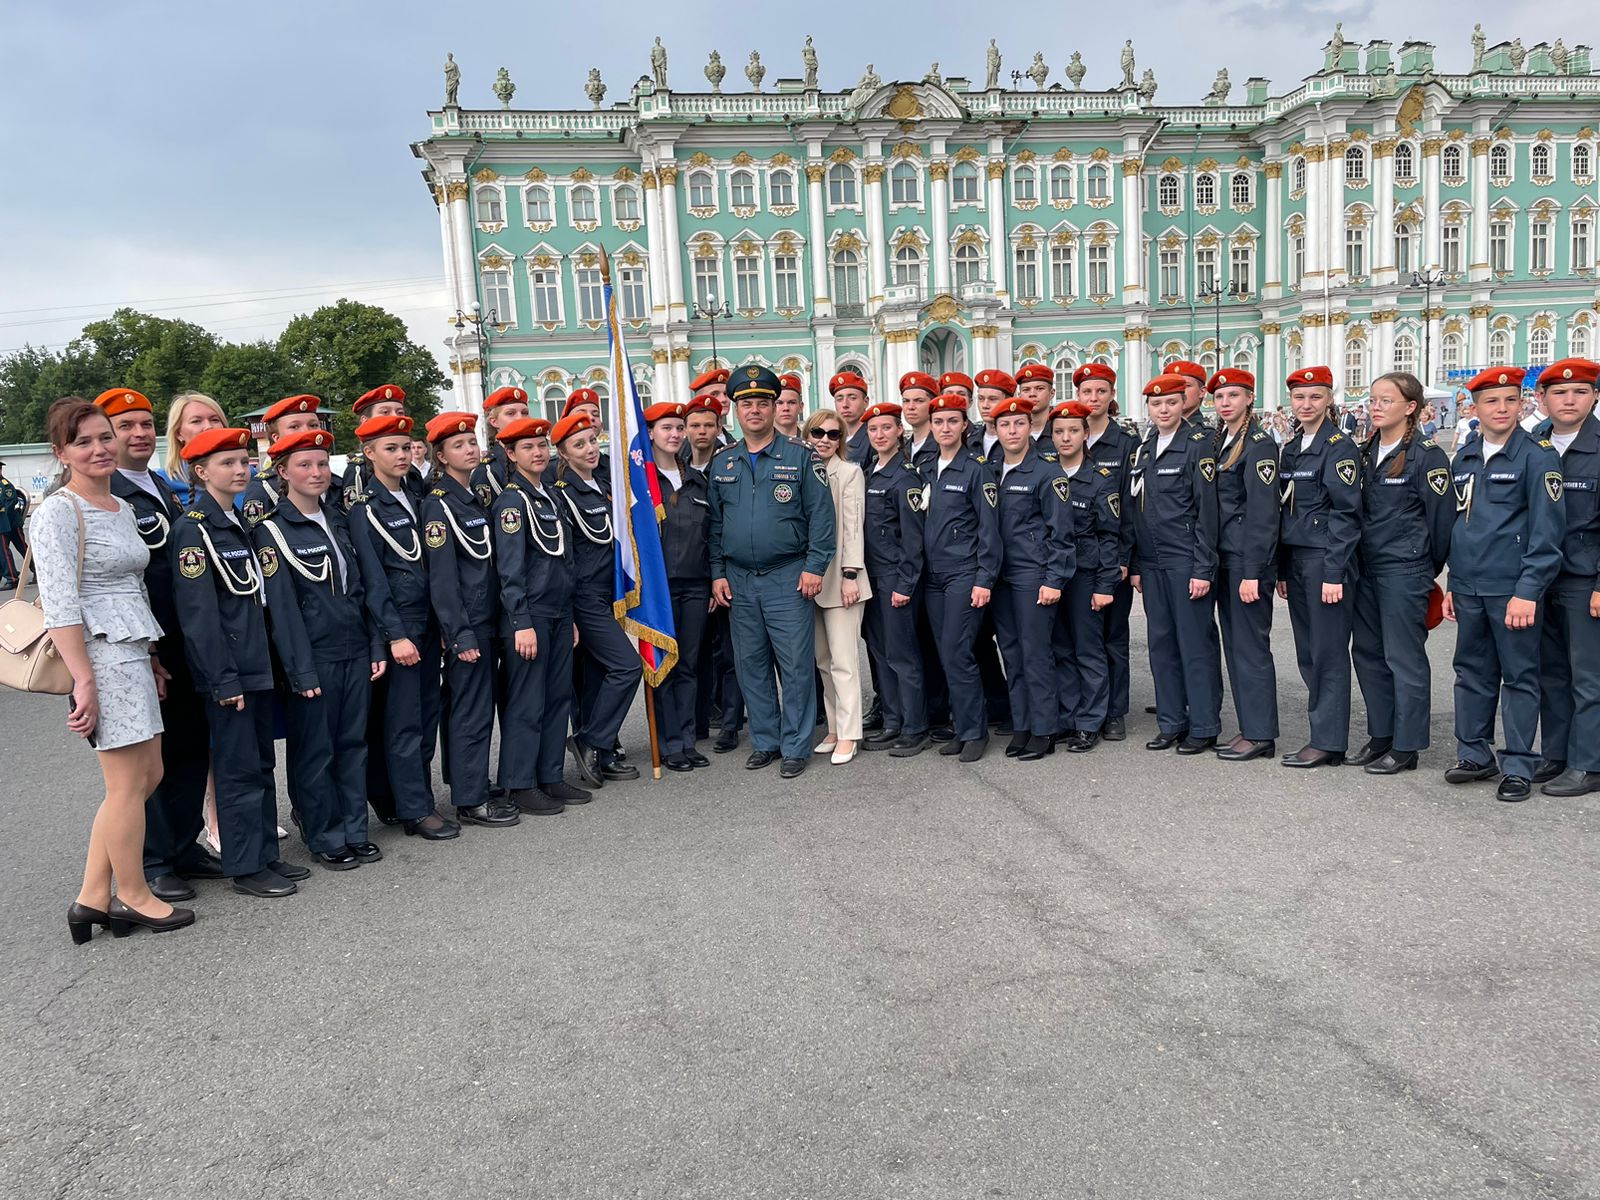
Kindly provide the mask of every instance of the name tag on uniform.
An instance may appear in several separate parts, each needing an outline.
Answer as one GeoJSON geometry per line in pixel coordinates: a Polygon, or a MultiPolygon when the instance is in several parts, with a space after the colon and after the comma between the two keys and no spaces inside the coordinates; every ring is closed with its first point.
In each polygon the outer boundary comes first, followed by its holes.
{"type": "Polygon", "coordinates": [[[1182,469],[1181,467],[1168,467],[1164,468],[1158,468],[1156,472],[1158,476],[1174,476],[1180,474],[1182,469]]]}
{"type": "Polygon", "coordinates": [[[1297,480],[1308,480],[1316,478],[1316,472],[1309,470],[1303,470],[1284,473],[1281,477],[1292,481],[1297,480]]]}
{"type": "Polygon", "coordinates": [[[231,549],[218,551],[219,557],[225,559],[235,559],[250,556],[251,552],[249,549],[231,549]]]}
{"type": "Polygon", "coordinates": [[[870,487],[866,490],[868,495],[877,496],[888,495],[888,489],[882,488],[876,488],[870,487]]]}
{"type": "Polygon", "coordinates": [[[773,473],[775,477],[794,478],[798,476],[799,472],[799,468],[779,465],[773,467],[773,473]]]}
{"type": "Polygon", "coordinates": [[[1410,475],[1405,475],[1398,477],[1384,477],[1379,480],[1380,485],[1402,485],[1410,482],[1410,475]]]}
{"type": "Polygon", "coordinates": [[[408,517],[402,517],[397,519],[386,521],[385,524],[387,528],[394,529],[410,526],[411,522],[408,517]]]}
{"type": "Polygon", "coordinates": [[[1492,482],[1515,482],[1520,479],[1520,472],[1493,472],[1488,475],[1488,479],[1492,482]]]}
{"type": "Polygon", "coordinates": [[[1070,501],[1072,507],[1076,509],[1087,509],[1089,506],[1089,501],[1074,499],[1070,501]]]}
{"type": "Polygon", "coordinates": [[[325,554],[328,550],[327,546],[325,544],[313,546],[294,548],[296,554],[301,556],[309,554],[325,554]]]}
{"type": "Polygon", "coordinates": [[[966,489],[962,484],[946,484],[942,486],[942,490],[947,492],[964,493],[966,489]]]}
{"type": "Polygon", "coordinates": [[[718,475],[713,477],[715,483],[733,483],[737,481],[735,476],[730,475],[726,476],[718,475]]]}
{"type": "Polygon", "coordinates": [[[1564,490],[1591,491],[1596,490],[1596,481],[1591,479],[1572,479],[1568,478],[1563,481],[1564,490]]]}
{"type": "Polygon", "coordinates": [[[1029,493],[1032,489],[1027,485],[1007,485],[1006,490],[1009,493],[1029,493]]]}
{"type": "Polygon", "coordinates": [[[159,524],[160,518],[157,514],[137,519],[137,527],[142,530],[152,528],[159,524]]]}

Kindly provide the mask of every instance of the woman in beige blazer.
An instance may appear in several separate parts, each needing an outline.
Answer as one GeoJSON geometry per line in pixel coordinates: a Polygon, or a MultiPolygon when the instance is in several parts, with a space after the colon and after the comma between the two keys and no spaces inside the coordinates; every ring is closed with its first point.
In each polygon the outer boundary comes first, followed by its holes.
{"type": "Polygon", "coordinates": [[[832,495],[836,520],[836,553],[824,576],[815,611],[815,655],[822,678],[829,733],[816,748],[816,753],[831,753],[831,762],[839,766],[854,759],[863,733],[860,645],[864,603],[872,594],[864,563],[865,480],[860,468],[843,455],[843,422],[833,409],[821,409],[805,425],[806,440],[824,465],[832,495]]]}

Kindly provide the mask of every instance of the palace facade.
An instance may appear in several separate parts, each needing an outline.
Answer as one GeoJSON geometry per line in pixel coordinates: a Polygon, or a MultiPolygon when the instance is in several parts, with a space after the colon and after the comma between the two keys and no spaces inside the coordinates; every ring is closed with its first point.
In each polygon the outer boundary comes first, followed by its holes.
{"type": "Polygon", "coordinates": [[[1596,166],[1600,87],[1585,48],[1494,46],[1468,75],[1437,75],[1428,42],[1347,44],[1336,34],[1315,74],[1282,96],[1254,77],[1233,104],[1223,74],[1204,103],[1180,108],[1155,104],[1153,76],[1131,88],[1131,49],[1124,53],[1125,85],[1105,92],[1038,86],[976,88],[960,77],[881,83],[871,72],[853,92],[826,92],[797,79],[748,93],[680,92],[647,75],[619,103],[583,110],[466,109],[452,104],[429,114],[430,136],[413,146],[437,209],[452,312],[442,322],[465,405],[479,408],[485,389],[519,383],[553,410],[571,388],[600,379],[605,352],[599,251],[607,251],[640,385],[650,399],[687,399],[690,378],[714,362],[760,361],[804,376],[808,408],[824,402],[826,379],[849,366],[887,395],[901,374],[1049,362],[1063,382],[1077,364],[1100,359],[1117,367],[1124,407],[1138,413],[1140,386],[1170,356],[1247,367],[1262,377],[1262,403],[1277,405],[1283,376],[1300,364],[1329,363],[1346,398],[1359,398],[1375,374],[1398,367],[1443,384],[1481,366],[1596,355],[1596,166]]]}

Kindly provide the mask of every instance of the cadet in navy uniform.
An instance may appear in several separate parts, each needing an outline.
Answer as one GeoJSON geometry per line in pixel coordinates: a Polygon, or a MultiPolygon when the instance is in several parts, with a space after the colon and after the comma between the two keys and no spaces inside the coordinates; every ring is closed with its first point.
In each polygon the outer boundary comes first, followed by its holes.
{"type": "Polygon", "coordinates": [[[1208,431],[1183,421],[1184,378],[1171,374],[1157,376],[1144,387],[1152,428],[1129,465],[1127,499],[1133,532],[1129,580],[1143,596],[1148,623],[1149,658],[1156,691],[1158,733],[1145,747],[1158,752],[1176,747],[1179,754],[1194,755],[1213,748],[1220,730],[1221,676],[1218,636],[1214,616],[1219,533],[1215,456],[1208,431]]]}
{"type": "Polygon", "coordinates": [[[222,863],[197,842],[203,826],[203,806],[210,761],[208,742],[204,736],[187,736],[179,731],[197,731],[205,722],[204,708],[186,660],[182,624],[175,609],[170,530],[184,512],[164,480],[147,468],[156,446],[156,431],[150,401],[132,389],[115,388],[101,394],[95,402],[109,418],[116,439],[119,471],[111,477],[111,492],[131,506],[140,536],[151,555],[144,577],[151,609],[163,633],[155,648],[160,668],[168,674],[165,694],[160,703],[163,727],[170,733],[160,740],[164,775],[145,803],[144,869],[151,893],[169,902],[193,899],[196,893],[187,880],[222,877],[222,863]]]}
{"type": "MultiPolygon", "coordinates": [[[[423,501],[421,514],[430,597],[444,647],[443,737],[444,771],[458,823],[499,829],[520,823],[515,804],[491,795],[488,784],[490,744],[496,711],[496,659],[494,651],[499,585],[493,558],[493,541],[487,505],[481,502],[471,482],[479,461],[475,413],[445,412],[430,420],[425,430],[440,472],[435,486],[423,501]]],[[[501,474],[497,484],[503,491],[505,476],[501,474]]]]}
{"type": "MultiPolygon", "coordinates": [[[[315,395],[301,394],[281,399],[267,409],[263,417],[269,441],[274,442],[296,433],[322,428],[318,410],[321,401],[315,395]]],[[[257,474],[245,491],[242,512],[248,525],[254,525],[275,509],[283,491],[275,461],[257,474]]]]}
{"type": "Polygon", "coordinates": [[[1550,441],[1561,456],[1566,524],[1561,570],[1546,597],[1546,617],[1541,623],[1541,733],[1543,756],[1535,777],[1545,795],[1564,797],[1600,791],[1600,493],[1600,422],[1594,415],[1600,365],[1584,359],[1566,359],[1545,367],[1537,383],[1550,419],[1534,435],[1550,441]]]}
{"type": "Polygon", "coordinates": [[[937,458],[938,450],[931,432],[929,405],[939,391],[937,381],[930,375],[920,372],[909,372],[901,377],[899,383],[901,419],[905,427],[904,442],[904,457],[919,471],[937,458]]]}
{"type": "Polygon", "coordinates": [[[886,750],[894,757],[912,757],[930,746],[922,657],[918,640],[917,611],[923,599],[920,583],[923,561],[923,480],[903,452],[900,405],[880,402],[865,409],[863,420],[874,455],[865,472],[864,566],[874,588],[866,603],[864,631],[869,657],[874,660],[882,712],[883,730],[866,738],[862,747],[868,751],[886,750]]]}
{"type": "Polygon", "coordinates": [[[954,738],[940,748],[941,755],[959,755],[963,762],[979,761],[988,747],[988,714],[975,650],[984,608],[989,606],[1003,560],[997,509],[998,487],[989,465],[969,447],[966,398],[949,392],[933,400],[931,422],[941,454],[926,478],[924,534],[924,575],[930,623],[938,643],[939,660],[949,688],[954,738]]]}
{"type": "Polygon", "coordinates": [[[1060,682],[1051,645],[1058,605],[1075,569],[1075,531],[1069,484],[1052,450],[1041,454],[1032,437],[1033,401],[1023,396],[1003,400],[992,411],[1002,457],[995,465],[998,526],[1001,544],[1001,569],[994,588],[993,607],[1010,700],[1013,734],[1005,756],[1035,762],[1052,752],[1061,724],[1060,682]]]}
{"type": "Polygon", "coordinates": [[[682,463],[678,456],[685,440],[687,405],[661,402],[645,409],[643,415],[650,434],[655,472],[663,512],[659,523],[679,659],[655,692],[663,765],[679,773],[710,766],[710,761],[695,748],[695,712],[699,664],[711,606],[709,554],[707,540],[710,514],[705,474],[682,463]]]}
{"type": "Polygon", "coordinates": [[[844,427],[845,439],[843,458],[865,468],[873,456],[862,418],[868,399],[868,385],[858,374],[846,371],[834,375],[829,383],[830,397],[844,427]]]}
{"type": "Polygon", "coordinates": [[[383,746],[395,814],[408,834],[434,841],[459,837],[460,826],[436,811],[431,779],[439,726],[441,659],[439,627],[433,617],[420,517],[420,499],[414,498],[406,482],[411,466],[409,417],[394,415],[369,418],[355,430],[372,480],[350,510],[347,523],[360,565],[367,606],[381,640],[388,644],[389,662],[382,684],[381,714],[370,721],[373,742],[383,746]]]}
{"type": "Polygon", "coordinates": [[[1058,607],[1051,637],[1060,686],[1061,722],[1068,751],[1081,753],[1092,750],[1100,741],[1107,718],[1110,689],[1102,612],[1113,603],[1114,591],[1122,581],[1122,510],[1116,472],[1088,460],[1086,450],[1090,405],[1070,400],[1054,408],[1044,428],[1057,462],[1069,482],[1076,567],[1058,607]]]}
{"type": "Polygon", "coordinates": [[[507,482],[511,469],[505,449],[497,439],[498,433],[514,421],[527,419],[529,415],[528,393],[520,387],[508,386],[496,390],[484,399],[484,416],[487,426],[488,447],[479,465],[473,472],[470,486],[479,503],[487,510],[507,482]]]}
{"type": "Polygon", "coordinates": [[[1217,459],[1220,566],[1217,583],[1217,605],[1222,644],[1240,733],[1216,753],[1224,761],[1246,761],[1275,754],[1278,733],[1277,676],[1271,645],[1272,608],[1277,572],[1280,503],[1277,479],[1278,447],[1254,419],[1255,379],[1250,372],[1229,368],[1218,372],[1207,382],[1218,418],[1213,442],[1217,459]]]}
{"type": "Polygon", "coordinates": [[[1464,445],[1451,464],[1458,513],[1451,539],[1444,617],[1458,622],[1455,658],[1455,716],[1458,762],[1444,773],[1447,783],[1462,783],[1489,779],[1503,772],[1496,798],[1513,803],[1528,798],[1537,762],[1533,748],[1540,701],[1540,604],[1561,569],[1566,525],[1560,456],[1551,443],[1531,437],[1520,427],[1522,369],[1506,367],[1486,369],[1468,383],[1479,419],[1479,435],[1464,445]],[[1493,744],[1497,689],[1505,748],[1496,771],[1493,744]]]}
{"type": "Polygon", "coordinates": [[[1131,525],[1126,502],[1126,469],[1140,441],[1115,419],[1118,410],[1115,397],[1116,371],[1106,364],[1090,362],[1077,367],[1072,376],[1077,400],[1090,408],[1086,457],[1091,465],[1109,470],[1123,515],[1120,572],[1122,579],[1112,594],[1112,603],[1101,609],[1104,640],[1109,671],[1106,721],[1101,732],[1107,741],[1122,741],[1126,734],[1126,717],[1130,704],[1130,619],[1133,590],[1128,578],[1128,556],[1131,545],[1131,525]]]}
{"type": "Polygon", "coordinates": [[[1369,403],[1375,430],[1365,446],[1359,579],[1356,585],[1352,654],[1367,712],[1369,742],[1345,761],[1371,774],[1390,775],[1416,768],[1419,752],[1429,746],[1431,675],[1426,649],[1428,611],[1435,578],[1446,564],[1455,511],[1446,452],[1418,432],[1425,400],[1422,382],[1410,373],[1398,372],[1378,376],[1369,387],[1369,403]]]}
{"type": "Polygon", "coordinates": [[[264,593],[255,555],[233,504],[250,480],[249,431],[214,427],[194,436],[181,451],[196,485],[188,510],[172,530],[175,605],[193,678],[202,695],[210,734],[223,868],[238,892],[263,897],[292,895],[310,870],[280,860],[278,852],[272,728],[272,665],[264,614],[264,593]]]}
{"type": "Polygon", "coordinates": [[[816,714],[813,600],[822,588],[822,577],[835,552],[835,516],[825,471],[806,448],[777,435],[773,426],[778,379],[769,369],[754,365],[735,369],[728,391],[745,438],[717,454],[711,465],[709,549],[714,596],[729,606],[734,655],[749,721],[752,752],[745,766],[761,769],[782,757],[782,777],[794,778],[804,770],[812,750],[811,736],[816,714]],[[773,671],[783,680],[781,710],[773,671]]]}
{"type": "Polygon", "coordinates": [[[497,497],[490,513],[500,585],[500,638],[505,674],[506,707],[500,757],[500,779],[520,811],[538,815],[558,815],[569,805],[588,803],[592,794],[564,781],[563,764],[572,698],[573,607],[576,582],[576,567],[568,518],[544,481],[550,458],[549,423],[541,419],[524,419],[505,426],[496,436],[513,468],[505,489],[497,497]]]}
{"type": "Polygon", "coordinates": [[[317,862],[331,870],[346,870],[381,859],[381,851],[368,837],[366,783],[366,730],[371,684],[387,671],[387,650],[369,626],[355,553],[341,515],[331,511],[326,498],[333,478],[327,459],[334,435],[321,429],[307,429],[278,438],[268,450],[277,468],[280,495],[274,509],[255,523],[253,538],[267,598],[270,634],[287,682],[287,755],[297,766],[289,781],[292,803],[308,848],[317,862]]]}
{"type": "MultiPolygon", "coordinates": [[[[933,398],[941,393],[940,382],[931,375],[919,372],[909,372],[900,379],[901,418],[906,428],[904,454],[925,484],[930,469],[938,457],[938,444],[932,436],[930,406],[933,398]]],[[[940,741],[949,739],[949,702],[945,679],[940,672],[921,672],[925,693],[925,708],[930,725],[936,728],[940,741]]],[[[920,662],[935,661],[938,656],[936,641],[929,625],[925,595],[919,595],[913,606],[915,616],[920,662]]],[[[952,380],[952,388],[960,381],[970,392],[971,380],[965,376],[952,373],[945,378],[952,380]]]]}
{"type": "Polygon", "coordinates": [[[1357,567],[1355,552],[1360,536],[1361,472],[1359,449],[1334,427],[1328,416],[1332,401],[1332,373],[1325,365],[1296,370],[1286,381],[1299,430],[1282,447],[1279,469],[1282,510],[1278,595],[1288,600],[1299,669],[1309,693],[1310,740],[1304,748],[1281,759],[1285,766],[1307,768],[1342,764],[1348,744],[1351,663],[1350,648],[1357,567]]]}
{"type": "MultiPolygon", "coordinates": [[[[364,393],[353,405],[353,413],[364,422],[386,417],[405,417],[405,391],[396,384],[383,384],[364,393]]],[[[372,484],[373,471],[366,459],[364,449],[352,456],[341,482],[341,507],[347,512],[372,484]]],[[[405,492],[418,504],[429,489],[424,476],[408,459],[402,479],[405,492]]]]}
{"type": "Polygon", "coordinates": [[[1185,386],[1182,408],[1182,421],[1192,428],[1210,428],[1210,423],[1203,418],[1201,411],[1207,389],[1207,374],[1203,365],[1187,360],[1174,359],[1168,361],[1162,373],[1177,375],[1183,379],[1185,386]]]}
{"type": "Polygon", "coordinates": [[[571,531],[575,560],[574,622],[580,635],[576,654],[584,666],[574,686],[576,717],[570,745],[580,776],[592,788],[609,781],[638,779],[638,769],[620,759],[615,748],[618,734],[638,688],[643,671],[639,653],[614,616],[615,546],[608,475],[599,474],[600,454],[594,421],[587,413],[573,412],[556,423],[549,436],[562,458],[552,492],[571,531]]]}

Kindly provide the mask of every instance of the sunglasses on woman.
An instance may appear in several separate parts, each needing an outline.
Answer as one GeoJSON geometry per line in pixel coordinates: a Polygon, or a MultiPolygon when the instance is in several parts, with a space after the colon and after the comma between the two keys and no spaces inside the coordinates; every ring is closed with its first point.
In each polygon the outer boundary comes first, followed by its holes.
{"type": "Polygon", "coordinates": [[[842,430],[835,428],[830,429],[818,428],[810,431],[810,436],[814,439],[826,439],[834,441],[841,441],[843,436],[842,430]]]}

